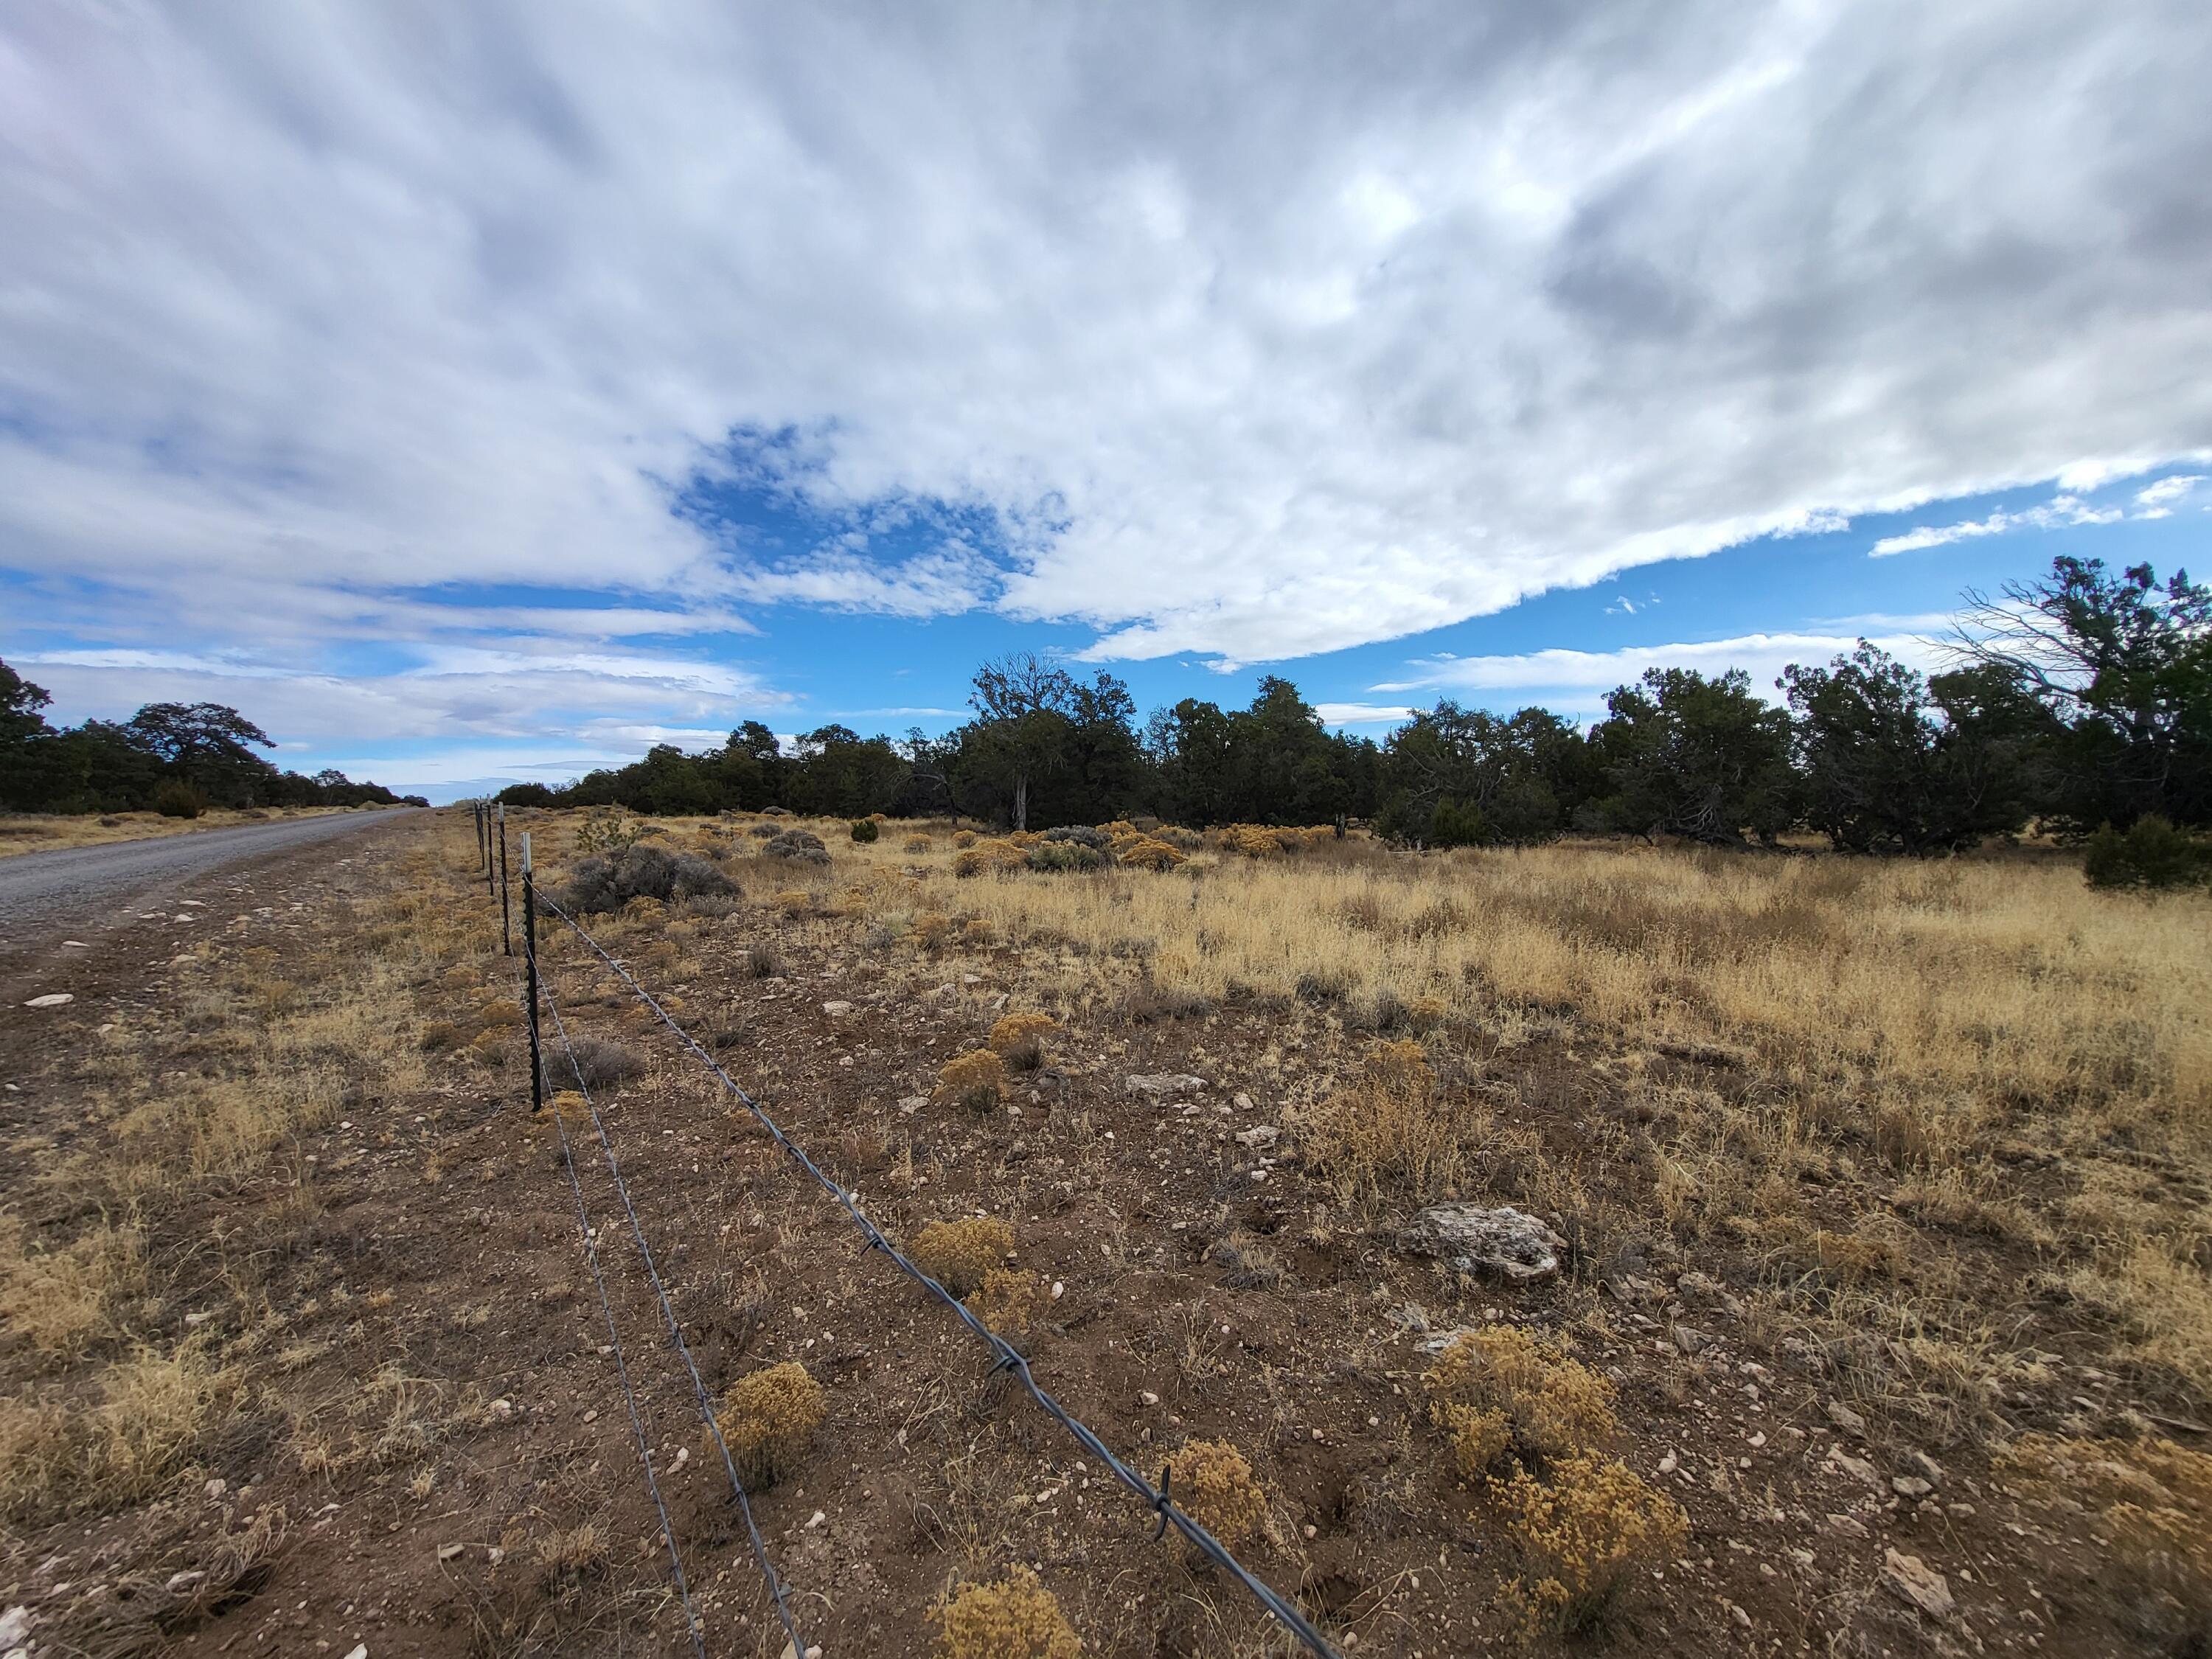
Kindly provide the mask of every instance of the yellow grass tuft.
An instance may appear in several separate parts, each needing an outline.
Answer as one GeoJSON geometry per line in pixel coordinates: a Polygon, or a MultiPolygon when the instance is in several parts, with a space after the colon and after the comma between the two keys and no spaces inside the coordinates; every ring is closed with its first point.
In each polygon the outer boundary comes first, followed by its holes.
{"type": "Polygon", "coordinates": [[[987,1048],[973,1050],[953,1058],[939,1069],[935,1097],[940,1103],[958,1104],[977,1112],[989,1111],[1003,1100],[1006,1077],[1006,1062],[998,1053],[987,1048]]]}
{"type": "Polygon", "coordinates": [[[747,1375],[730,1389],[717,1419],[740,1477],[750,1490],[770,1486],[804,1456],[826,1414],[826,1398],[821,1385],[797,1362],[785,1362],[747,1375]]]}
{"type": "Polygon", "coordinates": [[[1610,1381],[1567,1355],[1558,1340],[1502,1324],[1462,1334],[1442,1352],[1422,1379],[1431,1420],[1450,1437],[1462,1476],[1474,1480],[1498,1464],[1509,1450],[1539,1466],[1582,1455],[1608,1442],[1617,1431],[1610,1381]]]}
{"type": "Polygon", "coordinates": [[[1026,854],[1023,847],[1012,839],[977,841],[959,850],[952,863],[956,877],[965,878],[1011,872],[1026,867],[1026,854]]]}
{"type": "Polygon", "coordinates": [[[967,1306],[997,1335],[1010,1340],[1027,1334],[1049,1304],[1049,1293],[1041,1275],[1030,1270],[1009,1270],[994,1267],[985,1271],[980,1288],[965,1299],[967,1306]]]}
{"type": "Polygon", "coordinates": [[[1014,1232],[1006,1223],[989,1218],[969,1218],[953,1221],[930,1223],[921,1229],[906,1251],[915,1263],[956,1297],[964,1297],[983,1288],[988,1275],[1014,1249],[1014,1232]]]}
{"type": "Polygon", "coordinates": [[[1251,1541],[1265,1531],[1268,1512],[1266,1496],[1244,1455],[1226,1442],[1200,1439],[1188,1442],[1171,1456],[1167,1466],[1172,1501],[1232,1551],[1251,1541]]]}
{"type": "Polygon", "coordinates": [[[1030,1569],[1017,1565],[994,1583],[966,1583],[933,1605],[928,1616],[940,1632],[934,1649],[939,1659],[1079,1659],[1083,1646],[1054,1597],[1030,1569]]]}
{"type": "Polygon", "coordinates": [[[1518,1613],[1524,1636],[1580,1631],[1603,1622],[1632,1579],[1645,1570],[1673,1561],[1688,1540],[1688,1519],[1680,1507],[1616,1460],[1583,1452],[1554,1465],[1548,1485],[1518,1469],[1509,1480],[1490,1482],[1489,1495],[1518,1549],[1522,1571],[1501,1587],[1502,1598],[1518,1613]]]}

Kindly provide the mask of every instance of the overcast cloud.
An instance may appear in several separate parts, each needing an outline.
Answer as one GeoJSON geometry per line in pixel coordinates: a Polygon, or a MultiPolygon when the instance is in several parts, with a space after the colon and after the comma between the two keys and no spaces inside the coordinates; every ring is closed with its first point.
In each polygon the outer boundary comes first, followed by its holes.
{"type": "MultiPolygon", "coordinates": [[[[529,690],[620,719],[650,676],[674,677],[707,727],[757,682],[622,641],[736,629],[771,604],[925,616],[978,608],[1089,626],[1092,656],[1278,660],[1430,629],[1638,563],[2018,483],[2084,489],[2212,448],[2212,29],[2203,0],[1954,3],[951,6],[136,3],[25,0],[0,15],[0,557],[107,644],[309,663],[338,640],[425,641],[415,672],[349,690],[325,676],[302,694],[331,718],[513,726],[529,690]],[[850,532],[821,550],[765,541],[696,502],[729,479],[775,486],[850,532]],[[432,616],[407,592],[447,583],[565,586],[602,597],[590,624],[532,610],[432,616]],[[917,501],[962,510],[963,531],[921,545],[871,534],[917,501]],[[541,655],[595,631],[605,648],[553,671],[541,655]]],[[[1411,684],[1473,685],[1464,664],[1411,684]]]]}

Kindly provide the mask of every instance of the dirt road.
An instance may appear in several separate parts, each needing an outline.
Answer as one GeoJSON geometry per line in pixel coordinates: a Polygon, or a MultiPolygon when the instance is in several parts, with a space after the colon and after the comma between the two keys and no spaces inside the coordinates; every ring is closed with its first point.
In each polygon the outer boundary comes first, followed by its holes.
{"type": "Polygon", "coordinates": [[[272,822],[169,837],[22,854],[0,861],[0,988],[7,988],[71,939],[89,941],[94,934],[138,918],[148,908],[175,909],[175,902],[195,897],[191,884],[249,860],[338,838],[397,822],[413,808],[272,822]]]}

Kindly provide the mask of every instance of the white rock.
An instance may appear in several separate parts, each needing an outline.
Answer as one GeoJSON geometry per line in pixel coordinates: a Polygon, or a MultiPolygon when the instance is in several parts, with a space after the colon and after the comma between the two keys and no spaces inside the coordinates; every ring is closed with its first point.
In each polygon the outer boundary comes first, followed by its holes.
{"type": "Polygon", "coordinates": [[[343,1659],[368,1659],[368,1650],[365,1643],[358,1644],[345,1656],[343,1659]]]}
{"type": "Polygon", "coordinates": [[[441,1563],[453,1559],[464,1552],[465,1546],[459,1543],[452,1543],[438,1547],[436,1553],[436,1559],[441,1563]]]}
{"type": "Polygon", "coordinates": [[[0,1642],[12,1648],[19,1646],[27,1641],[30,1632],[32,1615],[27,1607],[17,1605],[0,1613],[0,1642]]]}
{"type": "Polygon", "coordinates": [[[1947,1616],[1954,1610],[1954,1601],[1943,1575],[1928,1567],[1919,1558],[1901,1553],[1893,1547],[1887,1550],[1881,1574],[1882,1583],[1899,1597],[1925,1615],[1939,1618],[1947,1616]]]}
{"type": "Polygon", "coordinates": [[[1252,1148],[1272,1146],[1279,1139],[1281,1132],[1279,1127],[1271,1125],[1260,1125],[1235,1133],[1234,1139],[1240,1145],[1252,1148]]]}
{"type": "Polygon", "coordinates": [[[67,1006],[74,1001],[73,994],[58,993],[43,994],[27,1000],[23,1006],[29,1008],[44,1008],[67,1006]]]}
{"type": "Polygon", "coordinates": [[[1510,1206],[1486,1207],[1462,1202],[1434,1205],[1417,1213],[1399,1237],[1400,1248],[1411,1253],[1447,1259],[1463,1272],[1490,1271],[1519,1282],[1549,1277],[1559,1270],[1557,1253],[1566,1245],[1541,1219],[1510,1206]]]}
{"type": "Polygon", "coordinates": [[[1133,1074],[1125,1079],[1125,1089],[1128,1094],[1159,1101],[1169,1097],[1204,1091],[1208,1085],[1204,1079],[1189,1073],[1133,1074]]]}
{"type": "Polygon", "coordinates": [[[824,1002],[822,1006],[823,1013],[832,1018],[841,1018],[852,1013],[854,1004],[847,1000],[833,1000],[824,1002]]]}

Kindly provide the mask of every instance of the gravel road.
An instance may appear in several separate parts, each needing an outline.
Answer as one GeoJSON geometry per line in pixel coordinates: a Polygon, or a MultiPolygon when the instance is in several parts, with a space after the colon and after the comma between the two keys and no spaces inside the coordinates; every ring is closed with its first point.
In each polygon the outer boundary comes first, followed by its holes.
{"type": "Polygon", "coordinates": [[[66,932],[99,928],[120,908],[251,859],[353,834],[392,822],[411,809],[359,811],[189,833],[165,837],[27,854],[0,859],[0,942],[12,951],[52,946],[66,932]]]}

